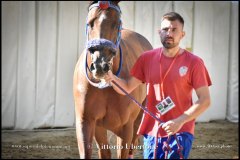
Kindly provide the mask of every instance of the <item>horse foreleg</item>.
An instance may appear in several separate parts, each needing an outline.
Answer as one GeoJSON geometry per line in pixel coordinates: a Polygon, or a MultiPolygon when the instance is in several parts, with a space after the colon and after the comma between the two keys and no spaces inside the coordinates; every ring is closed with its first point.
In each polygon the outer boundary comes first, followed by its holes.
{"type": "Polygon", "coordinates": [[[111,151],[108,146],[109,146],[109,144],[107,138],[107,130],[104,128],[96,126],[95,133],[95,138],[98,146],[98,150],[99,158],[104,159],[111,159],[111,151]]]}
{"type": "Polygon", "coordinates": [[[119,159],[127,159],[129,155],[129,150],[131,146],[131,142],[133,137],[133,123],[130,122],[124,126],[122,130],[120,135],[117,138],[117,146],[122,146],[118,148],[121,148],[117,150],[117,155],[119,159]]]}
{"type": "Polygon", "coordinates": [[[84,121],[82,122],[76,121],[76,129],[78,145],[80,157],[82,159],[90,159],[92,154],[92,143],[94,132],[95,124],[93,120],[92,122],[84,121]]]}
{"type": "Polygon", "coordinates": [[[135,149],[138,144],[139,137],[136,133],[135,135],[134,133],[132,142],[130,146],[128,159],[134,159],[134,153],[135,149]]]}
{"type": "MultiPolygon", "coordinates": [[[[132,141],[131,146],[129,152],[129,157],[127,158],[132,159],[134,158],[134,152],[136,147],[133,147],[138,145],[139,135],[137,135],[137,133],[139,126],[140,125],[143,113],[143,110],[140,110],[140,111],[137,118],[134,123],[134,128],[132,141]]],[[[143,105],[145,105],[145,101],[144,100],[143,105]]]]}

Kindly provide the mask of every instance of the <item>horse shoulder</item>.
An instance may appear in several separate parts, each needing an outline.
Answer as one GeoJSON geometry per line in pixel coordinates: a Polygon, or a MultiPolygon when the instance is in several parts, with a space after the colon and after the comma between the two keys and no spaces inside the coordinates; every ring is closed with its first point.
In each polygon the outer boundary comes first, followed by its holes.
{"type": "Polygon", "coordinates": [[[79,58],[74,70],[73,83],[73,88],[75,97],[78,96],[86,94],[88,88],[88,84],[85,76],[84,69],[84,53],[82,53],[79,58]]]}

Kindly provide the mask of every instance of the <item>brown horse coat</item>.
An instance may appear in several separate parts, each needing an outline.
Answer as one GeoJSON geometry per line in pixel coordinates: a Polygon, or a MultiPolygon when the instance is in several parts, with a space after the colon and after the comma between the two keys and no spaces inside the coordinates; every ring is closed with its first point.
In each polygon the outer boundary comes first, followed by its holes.
{"type": "MultiPolygon", "coordinates": [[[[77,139],[80,156],[80,158],[91,158],[92,147],[92,143],[94,136],[98,145],[100,158],[111,158],[110,148],[105,150],[103,146],[109,145],[107,141],[107,130],[110,130],[118,136],[118,142],[117,146],[122,146],[118,153],[118,158],[128,158],[129,150],[126,146],[130,146],[131,143],[135,144],[137,137],[136,133],[141,120],[142,114],[139,107],[127,97],[119,94],[110,87],[102,89],[97,88],[89,84],[85,74],[85,65],[84,60],[86,51],[84,49],[76,65],[74,73],[73,88],[75,104],[76,128],[77,139]]],[[[119,78],[128,79],[130,76],[130,70],[138,58],[144,51],[152,49],[151,45],[144,37],[139,34],[123,28],[120,45],[122,50],[123,58],[123,63],[119,78]]],[[[139,102],[142,103],[146,96],[146,87],[142,84],[130,94],[139,102]]],[[[120,58],[119,49],[118,50],[116,56],[113,60],[113,65],[112,70],[114,74],[118,70],[120,58]]]]}

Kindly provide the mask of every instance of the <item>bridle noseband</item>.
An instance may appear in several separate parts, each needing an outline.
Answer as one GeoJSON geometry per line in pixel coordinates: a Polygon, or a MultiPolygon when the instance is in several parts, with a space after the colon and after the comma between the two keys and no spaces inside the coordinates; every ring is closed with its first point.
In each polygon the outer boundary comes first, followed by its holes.
{"type": "MultiPolygon", "coordinates": [[[[86,37],[87,37],[85,62],[85,71],[86,77],[90,84],[100,89],[105,88],[110,86],[110,84],[109,84],[104,81],[97,83],[91,81],[88,76],[87,69],[91,72],[88,66],[87,61],[87,57],[89,49],[94,48],[103,47],[107,47],[117,51],[118,47],[120,51],[120,59],[119,68],[116,74],[116,76],[119,76],[122,66],[122,53],[120,43],[121,39],[121,35],[122,25],[121,20],[119,20],[120,22],[118,29],[118,34],[117,39],[115,45],[112,41],[105,39],[95,39],[89,40],[88,37],[88,23],[86,26],[86,37]]],[[[98,3],[96,3],[92,4],[89,8],[89,12],[92,8],[97,7],[104,10],[109,8],[113,8],[114,9],[118,12],[121,13],[121,11],[119,7],[113,4],[109,1],[98,1],[98,3]]]]}

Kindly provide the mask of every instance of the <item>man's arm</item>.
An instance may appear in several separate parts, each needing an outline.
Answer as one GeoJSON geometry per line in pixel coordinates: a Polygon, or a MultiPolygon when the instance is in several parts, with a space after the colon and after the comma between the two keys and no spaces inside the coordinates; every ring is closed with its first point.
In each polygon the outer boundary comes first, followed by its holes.
{"type": "Polygon", "coordinates": [[[197,118],[200,115],[210,106],[210,95],[208,86],[204,86],[197,89],[196,88],[196,93],[198,97],[198,99],[195,103],[194,105],[193,105],[180,116],[177,118],[173,120],[168,121],[162,126],[165,131],[166,131],[168,135],[171,135],[175,133],[181,128],[183,124],[197,118]]]}
{"type": "Polygon", "coordinates": [[[106,77],[105,75],[105,80],[113,86],[114,90],[118,92],[120,94],[126,95],[125,94],[125,93],[120,90],[114,83],[111,82],[114,81],[124,89],[127,93],[131,93],[134,89],[142,83],[141,81],[134,77],[131,77],[127,80],[121,79],[114,75],[113,75],[112,71],[108,71],[108,75],[106,77]]]}

